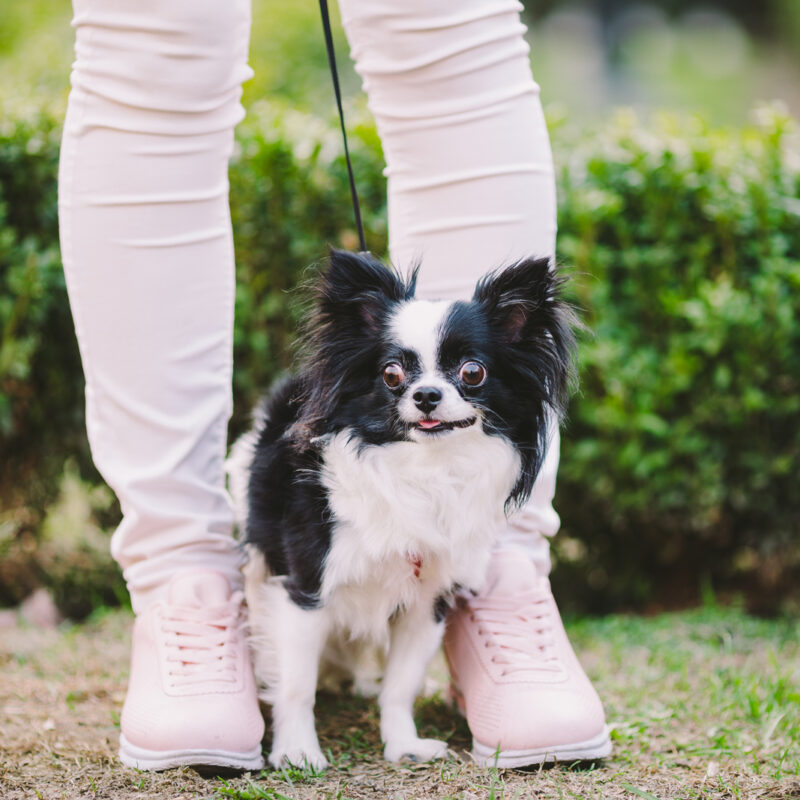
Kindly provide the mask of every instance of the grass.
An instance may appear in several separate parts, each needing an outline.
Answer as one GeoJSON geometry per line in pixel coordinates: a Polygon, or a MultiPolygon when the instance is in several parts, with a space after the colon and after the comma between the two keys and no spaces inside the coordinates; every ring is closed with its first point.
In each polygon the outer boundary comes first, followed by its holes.
{"type": "Polygon", "coordinates": [[[3,800],[74,798],[198,798],[244,800],[359,800],[363,798],[410,798],[520,800],[527,798],[604,798],[774,800],[800,797],[800,620],[758,620],[731,609],[712,608],[648,618],[618,616],[577,622],[567,627],[579,655],[603,698],[613,731],[614,755],[603,763],[566,765],[526,771],[481,770],[468,759],[470,739],[466,724],[442,699],[446,679],[442,662],[434,663],[428,683],[429,694],[418,702],[417,715],[422,735],[448,738],[453,754],[451,760],[428,765],[387,765],[381,759],[375,703],[350,696],[321,694],[318,700],[319,738],[333,765],[323,775],[296,768],[240,776],[202,776],[190,768],[152,775],[123,767],[115,759],[121,703],[124,697],[130,617],[122,612],[101,613],[83,626],[66,626],[56,632],[5,628],[0,636],[0,794],[3,800]]]}

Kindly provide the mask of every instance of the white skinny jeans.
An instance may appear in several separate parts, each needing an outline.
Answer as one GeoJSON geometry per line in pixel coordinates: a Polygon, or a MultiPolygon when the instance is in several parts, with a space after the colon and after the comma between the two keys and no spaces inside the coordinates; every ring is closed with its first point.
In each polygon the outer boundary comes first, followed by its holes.
{"type": "MultiPolygon", "coordinates": [[[[120,499],[124,519],[112,538],[112,553],[122,567],[137,612],[159,596],[174,573],[187,568],[211,565],[239,586],[243,553],[232,537],[232,509],[224,484],[224,460],[231,395],[234,269],[227,175],[234,125],[242,118],[241,83],[252,75],[247,63],[250,0],[75,0],[76,55],[61,153],[59,196],[62,252],[71,304],[86,377],[86,426],[96,466],[120,499]]],[[[341,11],[358,72],[362,75],[386,154],[389,195],[390,247],[393,261],[402,268],[421,255],[420,296],[466,297],[481,274],[518,256],[553,254],[555,233],[554,173],[547,134],[516,0],[341,0],[341,11]]],[[[560,522],[552,507],[558,456],[555,440],[527,507],[513,517],[500,544],[526,550],[544,572],[550,569],[546,536],[555,533],[560,522]]]]}

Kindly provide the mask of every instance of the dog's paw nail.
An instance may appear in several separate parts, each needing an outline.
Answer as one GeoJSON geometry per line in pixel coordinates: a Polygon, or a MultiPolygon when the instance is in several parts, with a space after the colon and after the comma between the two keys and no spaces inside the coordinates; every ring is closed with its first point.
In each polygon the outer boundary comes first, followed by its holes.
{"type": "Polygon", "coordinates": [[[446,742],[430,739],[419,739],[410,743],[404,743],[401,747],[386,746],[384,756],[386,760],[394,762],[404,761],[414,763],[419,763],[437,759],[447,758],[448,750],[446,742]]]}

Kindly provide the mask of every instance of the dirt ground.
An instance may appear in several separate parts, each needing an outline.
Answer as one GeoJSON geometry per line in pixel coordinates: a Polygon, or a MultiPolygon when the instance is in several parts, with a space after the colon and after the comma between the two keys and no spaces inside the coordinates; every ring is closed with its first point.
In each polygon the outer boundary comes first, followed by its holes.
{"type": "Polygon", "coordinates": [[[102,614],[88,624],[48,630],[11,626],[0,629],[0,800],[83,798],[239,798],[359,799],[364,798],[611,798],[743,798],[747,800],[800,798],[800,626],[797,621],[761,622],[730,611],[693,612],[644,620],[633,618],[610,618],[571,625],[569,631],[583,662],[603,697],[613,731],[615,754],[602,764],[561,765],[543,770],[507,771],[479,769],[469,758],[470,735],[464,722],[443,699],[444,675],[442,662],[435,665],[417,712],[422,735],[448,738],[452,752],[450,760],[430,765],[388,765],[381,760],[375,703],[350,696],[321,694],[317,709],[321,743],[333,766],[321,777],[297,770],[230,776],[202,775],[188,768],[153,775],[124,767],[116,759],[119,719],[127,672],[129,615],[118,611],[102,614]]]}

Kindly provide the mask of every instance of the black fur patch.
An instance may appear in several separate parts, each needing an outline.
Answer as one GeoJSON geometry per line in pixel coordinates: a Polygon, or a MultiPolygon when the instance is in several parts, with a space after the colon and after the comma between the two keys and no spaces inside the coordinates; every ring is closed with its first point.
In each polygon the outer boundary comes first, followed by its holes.
{"type": "Polygon", "coordinates": [[[451,594],[441,595],[435,599],[433,610],[433,615],[435,622],[439,623],[444,620],[451,606],[451,594]]]}
{"type": "Polygon", "coordinates": [[[246,538],[264,553],[271,572],[288,576],[286,587],[291,598],[300,606],[306,608],[318,605],[322,565],[329,549],[331,538],[330,514],[325,490],[319,481],[319,454],[313,446],[298,448],[294,442],[303,393],[302,378],[286,380],[276,388],[265,406],[268,421],[261,431],[251,468],[248,496],[249,508],[246,538]]]}

